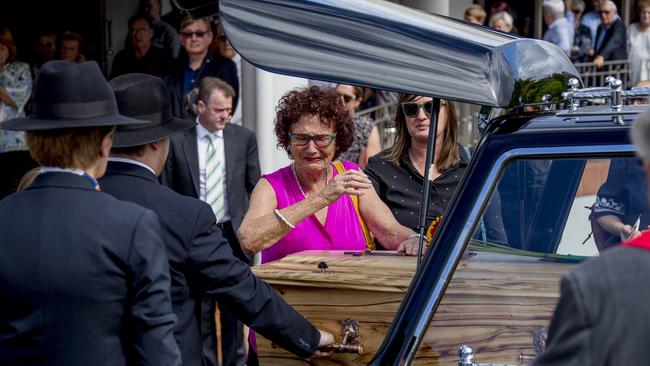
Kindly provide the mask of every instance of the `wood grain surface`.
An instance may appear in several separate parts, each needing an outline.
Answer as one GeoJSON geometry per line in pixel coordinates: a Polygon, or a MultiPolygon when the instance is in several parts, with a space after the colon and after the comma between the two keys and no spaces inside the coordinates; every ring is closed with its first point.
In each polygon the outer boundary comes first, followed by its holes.
{"type": "MultiPolygon", "coordinates": [[[[416,356],[414,365],[457,365],[457,348],[464,344],[473,345],[477,362],[519,365],[520,355],[534,355],[533,340],[534,329],[547,326],[557,301],[560,277],[575,264],[555,263],[522,256],[478,252],[474,256],[462,260],[453,276],[416,356]]],[[[306,251],[277,261],[254,267],[255,274],[269,283],[281,294],[283,298],[317,327],[332,333],[340,341],[341,321],[350,317],[360,323],[360,343],[367,349],[364,355],[337,354],[325,359],[301,360],[284,350],[273,346],[269,341],[258,335],[257,343],[262,365],[348,365],[367,364],[380,346],[415,272],[416,262],[415,257],[393,256],[358,256],[344,255],[342,251],[306,251]],[[325,262],[328,267],[324,273],[318,269],[319,262],[325,262]]]]}

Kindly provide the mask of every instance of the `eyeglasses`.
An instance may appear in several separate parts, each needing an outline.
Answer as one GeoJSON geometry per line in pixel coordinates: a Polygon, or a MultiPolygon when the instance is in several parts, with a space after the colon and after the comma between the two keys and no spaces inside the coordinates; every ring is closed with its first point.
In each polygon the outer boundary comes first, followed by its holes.
{"type": "Polygon", "coordinates": [[[401,104],[402,110],[405,116],[410,118],[417,117],[417,116],[421,107],[423,109],[427,117],[430,117],[433,105],[433,101],[428,101],[421,104],[414,102],[405,102],[401,104]]]}
{"type": "Polygon", "coordinates": [[[351,103],[350,102],[357,99],[356,96],[349,95],[342,93],[339,92],[338,94],[342,101],[347,104],[347,103],[351,103]]]}
{"type": "Polygon", "coordinates": [[[290,141],[297,146],[306,146],[310,140],[314,142],[317,147],[324,148],[330,146],[334,140],[337,134],[328,135],[330,134],[319,134],[315,135],[301,134],[294,134],[290,132],[289,137],[290,141]]]}
{"type": "Polygon", "coordinates": [[[601,15],[605,14],[609,14],[613,11],[609,10],[601,10],[597,12],[601,15]]]}
{"type": "Polygon", "coordinates": [[[209,32],[205,31],[197,31],[193,32],[182,32],[180,33],[182,37],[187,38],[192,38],[192,36],[196,36],[198,38],[202,38],[209,32]]]}

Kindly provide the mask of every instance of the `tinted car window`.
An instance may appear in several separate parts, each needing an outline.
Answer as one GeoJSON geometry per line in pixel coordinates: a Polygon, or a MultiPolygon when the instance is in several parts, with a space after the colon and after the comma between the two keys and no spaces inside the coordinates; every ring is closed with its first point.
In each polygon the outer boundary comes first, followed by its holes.
{"type": "MultiPolygon", "coordinates": [[[[465,344],[473,346],[479,363],[515,364],[528,362],[542,349],[549,321],[558,298],[560,277],[584,259],[600,254],[592,230],[600,230],[592,213],[597,200],[615,199],[630,210],[634,210],[633,202],[647,202],[646,183],[636,158],[607,159],[565,159],[526,159],[513,161],[506,166],[490,199],[490,204],[499,199],[506,242],[490,240],[489,235],[481,236],[482,225],[493,220],[485,216],[491,211],[486,208],[463,257],[457,268],[425,335],[414,364],[426,359],[438,359],[442,365],[458,362],[458,347],[465,344]]],[[[636,221],[640,214],[634,212],[629,215],[636,221]]],[[[642,212],[640,225],[645,225],[642,212]]]]}

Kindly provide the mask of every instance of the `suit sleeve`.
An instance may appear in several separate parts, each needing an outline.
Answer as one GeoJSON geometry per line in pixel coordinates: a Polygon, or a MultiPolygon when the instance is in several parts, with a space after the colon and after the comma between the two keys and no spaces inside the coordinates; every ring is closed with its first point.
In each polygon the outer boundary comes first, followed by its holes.
{"type": "Polygon", "coordinates": [[[258,182],[260,178],[261,174],[259,159],[258,149],[256,137],[254,133],[250,133],[249,138],[247,151],[246,170],[246,179],[245,183],[246,187],[246,191],[249,197],[250,197],[255,186],[258,182]]]}
{"type": "Polygon", "coordinates": [[[204,205],[196,225],[190,256],[192,262],[197,271],[204,294],[213,298],[235,315],[241,321],[276,344],[303,358],[313,356],[320,340],[320,332],[282,299],[269,285],[255,277],[249,266],[235,257],[228,243],[221,235],[215,223],[214,216],[208,206],[204,205]]]}
{"type": "Polygon", "coordinates": [[[561,295],[550,325],[546,350],[534,361],[533,366],[559,365],[570,366],[592,365],[589,340],[591,335],[591,323],[587,314],[586,305],[575,276],[570,272],[561,279],[561,295]]]}
{"type": "Polygon", "coordinates": [[[133,342],[137,360],[136,364],[149,365],[181,365],[180,354],[172,332],[177,318],[172,312],[170,289],[170,280],[168,260],[161,236],[157,217],[151,210],[143,212],[134,230],[128,260],[132,273],[130,288],[132,295],[130,313],[133,326],[133,342]]]}
{"type": "Polygon", "coordinates": [[[626,49],[626,31],[624,26],[621,21],[618,21],[612,25],[612,34],[610,38],[603,47],[599,53],[606,60],[612,60],[612,55],[616,53],[626,49]]]}

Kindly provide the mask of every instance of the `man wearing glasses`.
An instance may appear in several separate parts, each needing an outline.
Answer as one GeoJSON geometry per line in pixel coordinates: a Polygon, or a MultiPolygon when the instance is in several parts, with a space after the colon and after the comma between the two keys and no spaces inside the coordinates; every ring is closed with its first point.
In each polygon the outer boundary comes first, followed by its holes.
{"type": "Polygon", "coordinates": [[[161,48],[153,46],[152,41],[154,34],[152,19],[144,15],[138,14],[131,17],[128,22],[129,36],[129,42],[131,42],[131,47],[127,47],[118,53],[114,59],[111,71],[111,78],[130,73],[141,73],[161,77],[165,69],[170,64],[170,59],[161,48]]]}
{"type": "MultiPolygon", "coordinates": [[[[204,77],[199,84],[197,126],[173,137],[165,169],[161,177],[161,182],[181,194],[198,198],[206,202],[212,207],[223,235],[228,241],[235,255],[249,264],[249,260],[244,254],[236,235],[238,229],[248,208],[250,195],[260,176],[260,170],[257,144],[255,134],[246,128],[230,123],[235,92],[233,88],[222,80],[212,77],[204,77]]],[[[243,363],[244,352],[243,345],[243,326],[232,314],[221,309],[221,340],[224,365],[238,365],[243,363]]],[[[203,304],[203,314],[210,316],[214,314],[214,301],[203,304]]],[[[214,324],[211,318],[202,322],[209,327],[214,324]]],[[[203,343],[214,345],[215,341],[203,343]]]]}
{"type": "Polygon", "coordinates": [[[599,14],[600,14],[601,24],[598,28],[595,41],[595,57],[593,62],[595,66],[599,68],[604,66],[605,61],[619,60],[623,60],[627,59],[626,41],[626,28],[617,13],[617,8],[614,2],[609,0],[603,2],[600,7],[599,14]]]}
{"type": "Polygon", "coordinates": [[[204,18],[195,20],[187,16],[181,23],[180,39],[182,50],[174,65],[165,75],[164,79],[169,92],[172,105],[172,113],[177,117],[183,117],[182,106],[184,96],[197,86],[204,77],[210,76],[218,78],[229,84],[234,90],[233,105],[237,105],[237,101],[239,93],[239,84],[236,66],[232,60],[213,53],[210,48],[213,38],[213,34],[210,29],[210,18],[204,18]]]}

